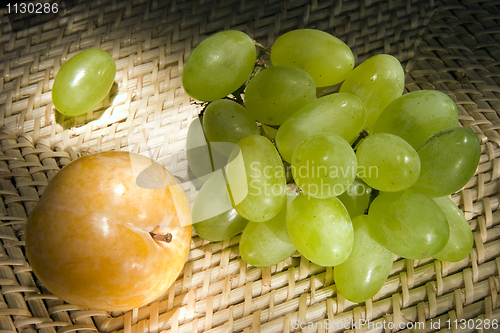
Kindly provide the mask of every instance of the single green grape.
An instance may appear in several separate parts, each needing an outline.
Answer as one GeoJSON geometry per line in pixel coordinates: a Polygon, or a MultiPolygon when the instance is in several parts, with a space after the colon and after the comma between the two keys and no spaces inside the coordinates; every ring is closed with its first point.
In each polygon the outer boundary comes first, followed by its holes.
{"type": "Polygon", "coordinates": [[[197,234],[202,238],[211,241],[220,241],[231,238],[239,233],[244,229],[249,221],[240,216],[232,206],[224,176],[221,169],[215,172],[211,176],[201,188],[197,195],[192,207],[192,220],[193,226],[197,234]]]}
{"type": "Polygon", "coordinates": [[[243,231],[239,245],[240,256],[249,264],[258,267],[266,267],[275,265],[289,257],[295,253],[296,249],[289,237],[286,225],[286,219],[287,207],[298,194],[294,191],[287,191],[287,202],[276,216],[265,222],[254,222],[250,221],[243,231]]]}
{"type": "Polygon", "coordinates": [[[381,191],[394,192],[400,191],[411,187],[416,182],[420,172],[420,161],[419,156],[413,147],[400,137],[386,133],[376,133],[365,138],[358,147],[356,153],[358,164],[358,176],[367,184],[371,187],[381,191]]]}
{"type": "Polygon", "coordinates": [[[393,263],[394,255],[389,251],[374,240],[369,233],[369,224],[373,223],[368,215],[359,215],[352,220],[354,235],[354,242],[352,251],[346,261],[334,267],[334,278],[337,289],[340,294],[352,302],[358,303],[366,301],[375,295],[381,288],[387,279],[391,271],[393,263]]]}
{"type": "Polygon", "coordinates": [[[479,163],[481,152],[481,144],[475,133],[469,129],[461,127],[453,127],[438,133],[432,136],[417,150],[421,163],[421,170],[420,175],[413,187],[414,190],[432,197],[437,197],[449,195],[457,191],[467,184],[475,172],[479,163]]]}
{"type": "Polygon", "coordinates": [[[457,262],[462,260],[468,256],[473,246],[473,235],[469,224],[462,212],[449,197],[445,196],[446,197],[432,198],[439,206],[447,218],[450,229],[450,236],[448,241],[444,248],[439,252],[433,255],[434,258],[442,261],[457,262]]]}
{"type": "Polygon", "coordinates": [[[98,49],[89,49],[78,53],[65,62],[57,74],[52,89],[52,100],[54,105],[59,112],[67,116],[72,117],[83,115],[95,108],[109,94],[114,82],[116,71],[116,64],[112,57],[105,51],[98,49]]]}
{"type": "Polygon", "coordinates": [[[275,139],[277,147],[284,160],[290,163],[292,162],[292,155],[298,145],[304,140],[310,136],[316,134],[335,134],[340,136],[348,142],[351,143],[357,138],[364,125],[366,118],[366,113],[362,102],[357,96],[346,93],[335,93],[317,99],[307,104],[289,116],[279,128],[275,139]]]}
{"type": "Polygon", "coordinates": [[[304,257],[313,262],[322,266],[332,266],[339,265],[347,259],[352,250],[354,241],[354,234],[351,220],[347,211],[338,198],[334,197],[326,199],[316,199],[301,192],[292,202],[287,212],[286,220],[288,233],[293,244],[304,257]]]}
{"type": "Polygon", "coordinates": [[[416,149],[420,147],[429,136],[445,129],[456,126],[458,122],[458,110],[456,105],[452,99],[447,95],[441,92],[432,90],[412,91],[397,98],[387,106],[377,119],[374,128],[374,133],[390,133],[401,137],[416,149]]]}
{"type": "Polygon", "coordinates": [[[348,212],[351,218],[361,215],[365,214],[368,208],[372,191],[372,188],[366,184],[359,178],[355,178],[352,184],[348,186],[346,191],[339,195],[338,198],[344,205],[348,212]]]}
{"type": "Polygon", "coordinates": [[[233,30],[229,30],[216,33],[203,41],[197,46],[189,57],[184,67],[182,78],[182,84],[187,94],[193,98],[202,101],[214,101],[222,98],[234,92],[243,85],[250,76],[254,68],[257,54],[255,45],[253,41],[249,36],[242,32],[233,30]]]}
{"type": "Polygon", "coordinates": [[[356,176],[357,168],[356,155],[348,142],[338,135],[330,134],[318,134],[309,137],[300,143],[293,154],[291,169],[293,177],[298,187],[308,195],[317,198],[323,199],[339,195],[344,192],[347,188],[354,180],[356,176]]]}
{"type": "Polygon", "coordinates": [[[400,192],[381,192],[373,201],[370,206],[368,215],[372,221],[370,225],[370,236],[391,252],[404,258],[413,259],[421,259],[430,257],[442,250],[448,241],[450,232],[446,216],[435,202],[427,196],[408,189],[400,192]]]}
{"type": "Polygon", "coordinates": [[[226,168],[226,175],[230,190],[233,206],[242,217],[254,222],[263,222],[272,218],[278,214],[285,203],[286,180],[284,167],[280,157],[274,145],[267,139],[259,135],[254,135],[243,138],[239,141],[229,158],[229,162],[226,168]]]}
{"type": "Polygon", "coordinates": [[[367,119],[364,127],[369,133],[373,133],[373,128],[377,119],[386,106],[394,100],[403,94],[405,81],[405,74],[401,63],[393,56],[386,54],[379,54],[369,58],[356,67],[349,75],[343,83],[340,89],[340,92],[352,93],[361,99],[365,107],[367,115],[367,119]]]}
{"type": "Polygon", "coordinates": [[[306,104],[316,99],[316,88],[313,80],[308,73],[298,68],[289,66],[277,66],[263,70],[250,81],[245,91],[245,106],[257,121],[270,125],[280,125],[295,111],[306,104]]]}
{"type": "MultiPolygon", "coordinates": [[[[226,142],[235,144],[244,137],[259,134],[259,129],[256,122],[244,107],[236,102],[228,99],[221,99],[209,103],[203,114],[203,130],[208,141],[212,144],[214,148],[218,150],[222,143],[226,142]]],[[[230,145],[222,145],[230,147],[235,148],[230,145]]]]}
{"type": "Polygon", "coordinates": [[[272,46],[271,53],[271,61],[274,66],[293,66],[302,69],[310,74],[314,81],[317,87],[324,87],[334,85],[345,80],[354,67],[354,57],[352,51],[343,41],[324,31],[313,29],[298,29],[286,33],[279,37],[272,46]]]}

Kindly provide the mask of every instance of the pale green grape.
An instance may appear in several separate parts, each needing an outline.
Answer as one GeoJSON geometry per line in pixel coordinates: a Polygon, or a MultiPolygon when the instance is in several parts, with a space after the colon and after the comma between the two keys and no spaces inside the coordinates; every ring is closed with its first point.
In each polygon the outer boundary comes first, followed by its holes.
{"type": "Polygon", "coordinates": [[[421,163],[421,170],[420,175],[412,189],[433,197],[437,197],[449,195],[461,189],[470,179],[474,174],[478,165],[481,153],[481,149],[480,142],[474,132],[469,129],[461,127],[453,127],[438,133],[430,137],[417,151],[419,155],[421,163]]]}
{"type": "Polygon", "coordinates": [[[78,53],[69,59],[60,69],[56,76],[52,90],[52,100],[54,105],[59,112],[67,116],[73,117],[83,115],[90,111],[103,101],[110,91],[114,82],[116,71],[116,64],[112,57],[105,51],[98,49],[90,49],[78,53]]]}
{"type": "Polygon", "coordinates": [[[372,221],[369,225],[371,237],[391,252],[408,259],[420,259],[430,257],[443,249],[449,238],[449,228],[446,216],[435,202],[427,196],[408,189],[400,192],[381,192],[372,202],[369,209],[369,215],[372,221]]]}
{"type": "Polygon", "coordinates": [[[409,143],[417,150],[430,135],[451,127],[456,126],[458,122],[458,110],[456,105],[452,99],[445,94],[438,91],[430,90],[421,90],[408,93],[399,97],[389,104],[380,115],[375,124],[374,129],[374,133],[389,133],[399,136],[409,143]]]}
{"type": "Polygon", "coordinates": [[[218,149],[213,149],[209,142],[207,142],[202,125],[203,116],[198,117],[193,120],[189,127],[186,139],[186,152],[189,170],[190,172],[190,181],[196,186],[201,186],[207,181],[213,171],[223,168],[227,163],[229,154],[236,144],[228,143],[215,143],[214,145],[218,149]]]}
{"type": "Polygon", "coordinates": [[[359,215],[352,220],[354,232],[354,243],[352,251],[346,261],[334,267],[334,274],[335,284],[340,294],[347,299],[353,302],[359,303],[368,300],[376,294],[384,284],[388,277],[392,268],[394,255],[389,251],[374,240],[369,233],[369,224],[374,222],[370,220],[369,215],[359,215]]]}
{"type": "Polygon", "coordinates": [[[254,222],[250,221],[243,231],[239,245],[240,256],[249,264],[258,267],[268,267],[279,263],[295,253],[296,249],[289,237],[286,225],[286,218],[287,206],[298,194],[293,191],[287,191],[287,200],[288,204],[284,205],[280,212],[276,216],[265,222],[254,222]]]}
{"type": "Polygon", "coordinates": [[[371,133],[373,132],[373,127],[378,117],[385,107],[395,99],[401,96],[404,90],[405,76],[401,63],[393,56],[386,54],[379,54],[369,58],[356,67],[348,76],[340,88],[340,92],[352,93],[360,98],[364,104],[367,114],[367,118],[364,129],[371,133]]]}
{"type": "Polygon", "coordinates": [[[251,74],[255,65],[256,57],[256,48],[253,40],[243,32],[232,30],[220,32],[210,36],[198,45],[189,57],[184,67],[182,77],[182,83],[185,90],[188,95],[195,99],[203,101],[213,101],[224,97],[234,92],[244,84],[251,74]]]}
{"type": "Polygon", "coordinates": [[[356,153],[358,164],[358,175],[367,184],[371,187],[381,191],[394,192],[403,190],[409,188],[416,182],[420,172],[420,162],[418,154],[413,147],[400,137],[386,133],[376,133],[365,138],[358,147],[356,153]]]}
{"type": "Polygon", "coordinates": [[[281,125],[285,119],[298,109],[316,98],[316,88],[310,75],[306,72],[296,67],[284,66],[279,66],[266,69],[261,72],[250,81],[245,91],[245,106],[257,121],[270,125],[281,125]]]}
{"type": "Polygon", "coordinates": [[[199,236],[210,241],[221,241],[233,237],[242,231],[249,221],[240,216],[232,206],[224,176],[221,169],[212,174],[199,191],[193,204],[192,213],[192,221],[194,229],[199,236]]]}
{"type": "Polygon", "coordinates": [[[322,199],[339,195],[344,192],[356,177],[357,168],[356,155],[349,143],[339,136],[332,134],[318,134],[309,137],[300,143],[293,154],[291,168],[293,177],[298,187],[310,196],[322,199]]]}
{"type": "Polygon", "coordinates": [[[439,260],[453,262],[457,262],[467,257],[472,249],[473,243],[473,235],[469,224],[460,210],[449,197],[445,196],[446,197],[433,198],[434,200],[439,206],[446,216],[450,229],[450,236],[448,241],[444,248],[439,252],[433,255],[433,257],[439,260]]]}
{"type": "Polygon", "coordinates": [[[263,222],[269,220],[279,213],[285,202],[285,193],[286,181],[284,168],[280,157],[276,149],[268,139],[258,135],[253,135],[244,138],[238,142],[237,146],[230,155],[229,162],[226,168],[226,174],[232,198],[233,206],[242,217],[254,222],[263,222]]]}
{"type": "Polygon", "coordinates": [[[323,266],[334,266],[342,263],[347,259],[352,250],[354,239],[353,229],[351,220],[347,211],[338,198],[334,197],[326,199],[316,199],[301,192],[292,202],[287,212],[286,220],[288,233],[293,244],[304,257],[317,264],[323,266]]]}
{"type": "Polygon", "coordinates": [[[308,137],[315,134],[335,134],[340,136],[351,143],[359,134],[362,129],[366,119],[366,113],[363,105],[361,101],[357,96],[346,93],[335,93],[315,100],[307,104],[295,112],[289,117],[285,121],[280,127],[276,135],[276,144],[281,155],[285,161],[291,163],[293,152],[300,143],[308,137]]]}
{"type": "Polygon", "coordinates": [[[348,186],[345,192],[338,196],[338,199],[343,203],[349,214],[351,218],[361,215],[365,214],[369,204],[370,196],[372,192],[372,188],[367,185],[360,179],[356,178],[353,183],[348,186]]]}
{"type": "MultiPolygon", "coordinates": [[[[259,134],[259,130],[256,122],[243,106],[234,101],[227,99],[221,99],[212,102],[206,107],[203,116],[203,130],[208,141],[212,143],[215,149],[219,148],[220,144],[214,144],[216,142],[220,143],[227,142],[236,144],[238,141],[247,136],[259,134]]],[[[227,147],[232,145],[223,145],[227,147]]]]}
{"type": "Polygon", "coordinates": [[[300,68],[309,73],[313,79],[317,87],[324,87],[343,82],[353,69],[355,60],[351,50],[343,41],[324,31],[312,29],[298,29],[286,33],[279,37],[273,45],[271,52],[271,61],[274,66],[292,66],[300,68]]]}

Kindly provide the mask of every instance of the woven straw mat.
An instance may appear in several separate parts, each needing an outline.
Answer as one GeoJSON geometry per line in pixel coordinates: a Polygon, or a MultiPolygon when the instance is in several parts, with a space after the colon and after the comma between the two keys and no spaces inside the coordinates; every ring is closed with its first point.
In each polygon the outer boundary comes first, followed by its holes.
{"type": "MultiPolygon", "coordinates": [[[[59,1],[61,10],[58,16],[47,22],[31,26],[29,20],[11,27],[12,16],[4,8],[0,12],[0,286],[0,333],[18,332],[63,333],[72,331],[133,332],[296,332],[292,324],[297,321],[318,324],[302,331],[343,331],[338,326],[362,319],[373,322],[373,327],[353,332],[389,332],[378,323],[393,322],[397,331],[400,323],[426,323],[416,332],[439,331],[435,324],[439,320],[443,331],[448,332],[446,320],[473,319],[477,322],[500,320],[500,214],[499,208],[500,148],[500,99],[500,2],[480,0],[434,2],[413,0],[318,1],[292,0],[285,1],[205,0],[103,1],[59,1]],[[151,157],[182,180],[187,174],[185,143],[188,126],[200,110],[181,88],[181,74],[186,60],[199,42],[217,31],[236,28],[268,47],[282,34],[297,28],[317,28],[338,36],[353,49],[357,64],[375,53],[393,54],[402,62],[406,72],[406,92],[433,88],[448,94],[458,104],[460,125],[473,129],[482,142],[482,153],[477,173],[463,189],[451,197],[465,213],[474,234],[474,247],[467,258],[455,264],[431,259],[417,260],[395,259],[390,277],[376,296],[362,304],[349,302],[336,292],[332,268],[320,267],[299,256],[294,256],[275,266],[264,268],[249,267],[240,257],[238,251],[239,236],[222,242],[210,243],[193,235],[190,255],[183,271],[164,299],[125,313],[111,313],[86,309],[63,302],[44,288],[31,271],[24,253],[24,226],[28,215],[51,178],[63,167],[82,154],[110,150],[134,151],[151,157]],[[51,87],[62,64],[78,52],[90,48],[102,48],[116,60],[117,73],[111,97],[87,115],[75,119],[56,115],[51,99],[51,87]],[[328,329],[320,324],[335,321],[335,326],[328,329]]],[[[192,203],[197,191],[187,181],[183,186],[192,203]]],[[[462,332],[474,332],[478,326],[470,325],[462,332]]]]}

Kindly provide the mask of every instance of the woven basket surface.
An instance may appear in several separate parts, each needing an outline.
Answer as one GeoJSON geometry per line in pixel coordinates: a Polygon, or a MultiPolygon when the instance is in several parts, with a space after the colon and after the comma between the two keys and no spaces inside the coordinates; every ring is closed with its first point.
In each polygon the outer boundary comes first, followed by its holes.
{"type": "MultiPolygon", "coordinates": [[[[44,23],[30,25],[29,20],[15,22],[5,7],[0,13],[0,333],[19,332],[62,333],[71,331],[136,333],[177,332],[280,332],[301,331],[338,332],[361,319],[372,322],[372,326],[351,330],[355,332],[420,332],[449,331],[446,321],[476,320],[459,332],[476,332],[482,323],[500,321],[500,210],[500,132],[500,3],[485,0],[445,1],[400,0],[328,1],[313,0],[261,1],[232,0],[108,1],[60,1],[60,15],[44,23]],[[344,41],[353,49],[357,64],[375,53],[393,54],[402,62],[406,72],[406,92],[432,88],[446,93],[458,104],[460,125],[472,129],[482,141],[482,154],[477,172],[467,185],[451,197],[466,215],[474,234],[474,246],[469,256],[456,264],[432,259],[409,260],[396,257],[390,277],[376,296],[358,305],[337,294],[332,269],[318,266],[299,256],[294,256],[275,266],[264,268],[250,267],[240,258],[238,248],[239,236],[222,242],[207,242],[193,234],[191,249],[185,268],[165,297],[146,306],[123,313],[96,311],[65,303],[46,290],[33,273],[25,256],[23,231],[28,215],[51,178],[63,167],[82,154],[110,150],[134,151],[151,157],[182,180],[187,174],[185,143],[187,129],[200,110],[181,88],[181,77],[184,64],[195,47],[210,34],[227,29],[241,30],[268,47],[283,33],[298,28],[315,28],[330,32],[344,41]],[[65,61],[78,52],[90,48],[102,48],[116,60],[117,73],[111,97],[87,115],[76,118],[65,118],[56,113],[51,101],[51,90],[55,76],[65,61]],[[298,321],[312,325],[297,330],[292,323],[298,321]],[[384,321],[394,323],[394,329],[381,326],[384,321]]],[[[196,189],[186,181],[183,185],[191,202],[196,196],[196,189]]]]}

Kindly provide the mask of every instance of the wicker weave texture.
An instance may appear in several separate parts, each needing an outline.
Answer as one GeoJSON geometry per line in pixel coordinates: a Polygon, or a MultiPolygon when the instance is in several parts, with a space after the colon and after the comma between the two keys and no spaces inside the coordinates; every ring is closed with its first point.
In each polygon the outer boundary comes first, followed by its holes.
{"type": "MultiPolygon", "coordinates": [[[[293,332],[293,321],[318,323],[319,331],[343,331],[339,329],[323,330],[320,324],[327,320],[344,325],[363,319],[378,323],[391,321],[395,323],[418,322],[428,326],[420,331],[434,331],[432,324],[440,321],[444,330],[446,320],[475,319],[500,320],[500,211],[500,148],[499,119],[500,97],[500,5],[489,1],[420,1],[416,0],[314,1],[119,1],[80,1],[55,21],[12,32],[6,10],[0,11],[0,193],[0,331],[5,332],[62,333],[71,331],[168,332],[293,332]],[[465,188],[451,197],[463,209],[474,233],[474,248],[469,257],[458,263],[395,258],[390,278],[374,298],[362,304],[351,303],[336,293],[332,269],[318,266],[299,256],[294,256],[275,266],[263,269],[249,266],[239,257],[238,236],[224,242],[210,243],[193,235],[191,252],[183,272],[164,299],[126,313],[110,313],[85,309],[61,301],[44,288],[32,273],[24,253],[23,230],[26,219],[48,182],[59,169],[83,153],[106,150],[128,150],[151,156],[180,178],[186,177],[185,140],[188,126],[200,110],[180,87],[183,65],[196,45],[210,34],[225,29],[237,29],[245,32],[264,45],[270,45],[282,34],[295,28],[317,28],[338,36],[352,48],[358,64],[369,56],[379,53],[391,53],[402,62],[406,71],[406,92],[422,89],[434,89],[449,94],[458,105],[461,125],[472,129],[482,141],[482,155],[478,171],[465,188]],[[117,63],[116,84],[110,97],[88,115],[76,118],[65,118],[55,112],[51,99],[51,88],[56,74],[64,62],[79,51],[94,47],[108,51],[117,63]]],[[[192,201],[196,190],[186,182],[185,188],[192,201]]],[[[362,332],[384,332],[378,325],[362,332]]]]}

